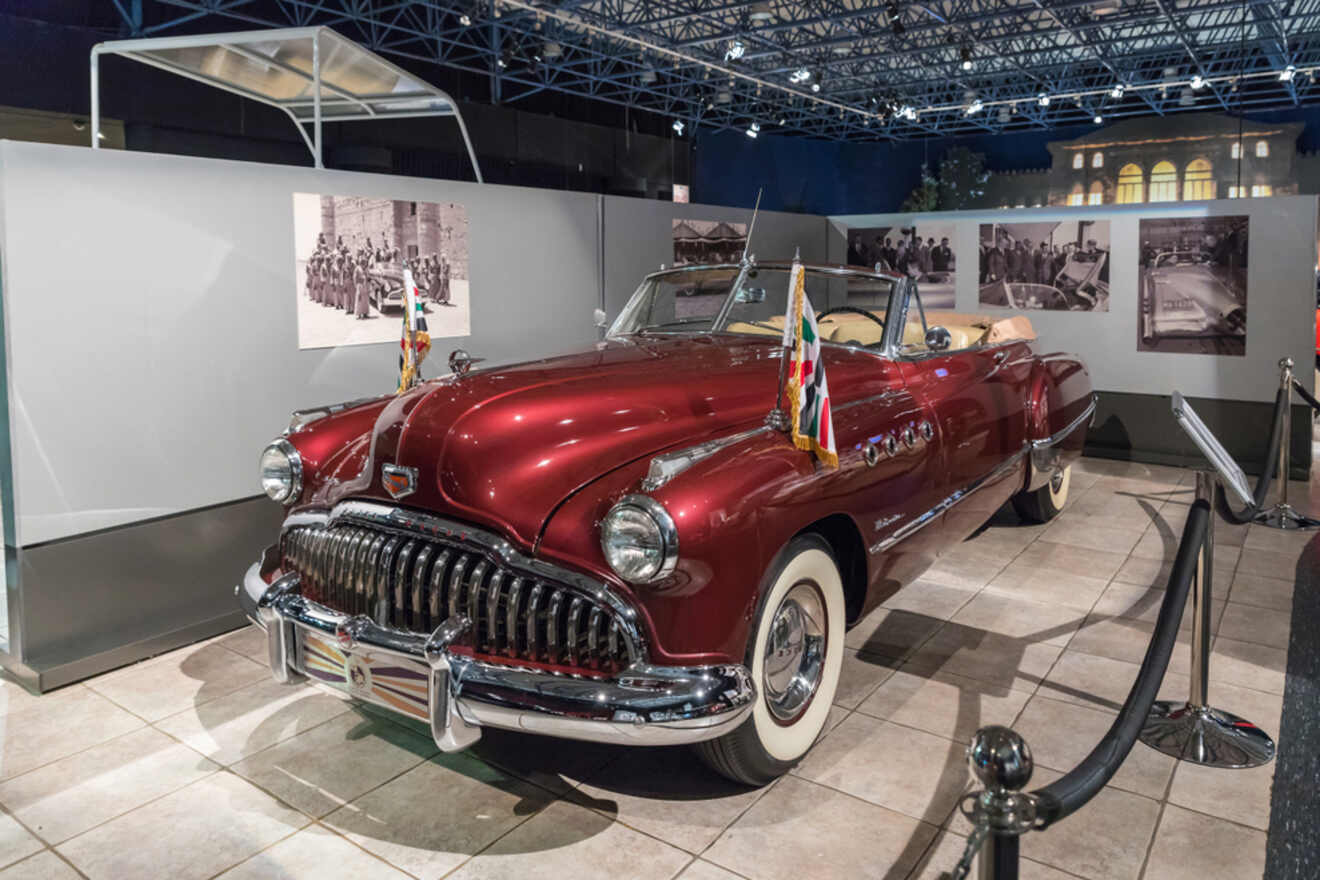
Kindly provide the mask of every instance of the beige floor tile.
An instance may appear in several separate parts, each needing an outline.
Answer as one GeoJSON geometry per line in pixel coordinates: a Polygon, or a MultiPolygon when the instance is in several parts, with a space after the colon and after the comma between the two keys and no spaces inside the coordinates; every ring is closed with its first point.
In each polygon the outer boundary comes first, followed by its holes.
{"type": "Polygon", "coordinates": [[[1271,788],[1276,765],[1272,763],[1253,768],[1229,769],[1207,767],[1185,762],[1179,762],[1168,797],[1170,802],[1202,813],[1264,830],[1269,828],[1271,788]]]}
{"type": "MultiPolygon", "coordinates": [[[[499,770],[466,753],[440,754],[331,814],[322,823],[393,865],[422,878],[435,878],[446,874],[553,801],[553,794],[499,770]]],[[[612,820],[599,819],[586,836],[598,835],[612,820]]],[[[563,844],[570,844],[571,833],[566,829],[563,844]]]]}
{"type": "Polygon", "coordinates": [[[959,547],[956,551],[952,551],[940,557],[921,577],[925,580],[964,590],[978,590],[990,581],[1011,562],[1015,553],[989,552],[972,547],[959,547]]]}
{"type": "Polygon", "coordinates": [[[622,757],[630,751],[629,747],[569,740],[486,727],[480,740],[469,750],[471,754],[515,776],[530,781],[559,795],[570,791],[601,768],[622,757]]]}
{"type": "MultiPolygon", "coordinates": [[[[1053,700],[1117,712],[1126,699],[1140,669],[1139,664],[1079,652],[1070,649],[1064,651],[1041,686],[1038,694],[1053,700]]],[[[1181,700],[1188,696],[1189,681],[1187,676],[1166,671],[1158,695],[1158,699],[1181,700]]]]}
{"type": "Polygon", "coordinates": [[[1276,740],[1279,735],[1283,702],[1282,696],[1238,686],[1216,678],[1213,666],[1208,690],[1210,706],[1235,715],[1254,724],[1276,740]]]}
{"type": "Polygon", "coordinates": [[[1294,581],[1258,576],[1242,572],[1234,577],[1228,597],[1231,601],[1244,605],[1268,608],[1291,614],[1293,603],[1294,581]]]}
{"type": "Polygon", "coordinates": [[[896,880],[907,876],[937,833],[937,828],[907,816],[814,784],[790,775],[778,783],[722,835],[702,857],[754,880],[855,880],[860,877],[896,880]]]}
{"type": "Polygon", "coordinates": [[[57,849],[92,880],[150,877],[191,880],[209,877],[251,856],[308,823],[306,817],[282,805],[247,782],[222,771],[118,817],[60,845],[57,849]]]}
{"type": "MultiPolygon", "coordinates": [[[[1066,773],[1079,763],[1105,735],[1117,716],[1116,712],[1066,703],[1037,695],[1030,700],[1014,726],[1032,750],[1037,766],[1066,773]]],[[[1173,758],[1137,743],[1108,785],[1156,799],[1161,799],[1177,761],[1173,758]]]]}
{"type": "Polygon", "coordinates": [[[1163,498],[1149,498],[1144,495],[1107,491],[1098,483],[1094,491],[1088,492],[1077,499],[1070,511],[1093,520],[1099,524],[1128,529],[1142,529],[1161,516],[1161,512],[1167,501],[1163,498]]]}
{"type": "Polygon", "coordinates": [[[1263,875],[1266,855],[1266,833],[1206,815],[1189,811],[1172,804],[1166,806],[1151,850],[1145,877],[1161,880],[1204,880],[1208,878],[1257,878],[1263,875]]]}
{"type": "Polygon", "coordinates": [[[615,880],[624,876],[645,880],[669,880],[691,859],[689,854],[631,829],[605,816],[564,801],[558,801],[511,832],[449,876],[454,880],[525,880],[530,877],[562,878],[571,876],[575,880],[615,880]]]}
{"type": "Polygon", "coordinates": [[[1126,559],[1126,553],[1107,550],[1098,550],[1043,541],[1038,541],[1027,547],[1013,564],[1057,570],[1076,575],[1107,580],[1113,577],[1123,565],[1126,559]]]}
{"type": "MultiPolygon", "coordinates": [[[[948,880],[952,869],[962,857],[967,841],[965,837],[949,831],[942,831],[936,843],[925,852],[916,871],[909,875],[908,880],[948,880]]],[[[1075,880],[1075,875],[1070,875],[1049,866],[1024,858],[1019,858],[1019,880],[1075,880]]],[[[978,863],[974,861],[969,877],[977,877],[978,863]]]]}
{"type": "Polygon", "coordinates": [[[15,864],[0,872],[0,880],[78,880],[79,874],[54,852],[46,850],[15,864]]]}
{"type": "Polygon", "coordinates": [[[1165,589],[1172,566],[1172,560],[1154,559],[1132,556],[1127,559],[1113,578],[1113,582],[1144,587],[1165,589]]]}
{"type": "Polygon", "coordinates": [[[606,815],[631,827],[693,853],[699,853],[716,840],[723,830],[748,808],[764,793],[764,789],[750,789],[727,780],[710,770],[689,748],[633,748],[622,758],[599,771],[578,790],[585,800],[575,796],[569,799],[584,805],[601,804],[606,815]]]}
{"type": "Polygon", "coordinates": [[[1060,646],[1024,640],[950,622],[911,656],[908,671],[922,674],[940,671],[971,678],[1002,688],[1033,687],[1043,679],[1062,650],[1060,646]]]}
{"type": "Polygon", "coordinates": [[[1280,611],[1267,608],[1240,604],[1229,600],[1223,615],[1220,631],[1226,638],[1279,648],[1288,646],[1291,618],[1291,611],[1280,611]]]}
{"type": "Polygon", "coordinates": [[[406,880],[406,875],[341,837],[319,826],[313,825],[299,831],[220,875],[216,880],[303,880],[314,877],[321,880],[406,880]]]}
{"type": "Polygon", "coordinates": [[[37,694],[29,692],[6,672],[0,670],[0,718],[31,709],[41,704],[54,702],[67,695],[71,695],[83,690],[82,685],[74,685],[45,694],[37,694]]]}
{"type": "Polygon", "coordinates": [[[1104,591],[1107,583],[1105,579],[1077,575],[1064,570],[1045,567],[1027,562],[1014,561],[985,588],[985,592],[1087,612],[1104,591]]]}
{"type": "Polygon", "coordinates": [[[24,858],[44,848],[45,844],[26,829],[10,815],[0,813],[0,866],[6,865],[24,858]]]}
{"type": "Polygon", "coordinates": [[[1010,597],[995,593],[982,592],[964,606],[952,619],[953,624],[996,633],[1028,643],[1041,643],[1062,646],[1066,644],[1085,618],[1085,612],[1054,604],[1047,604],[1010,597]]]}
{"type": "Polygon", "coordinates": [[[180,649],[88,681],[87,686],[126,709],[150,721],[154,721],[228,694],[254,682],[269,678],[269,670],[251,660],[212,642],[180,649]]]}
{"type": "Polygon", "coordinates": [[[1020,522],[1011,507],[1005,507],[1011,514],[1011,520],[1006,516],[1001,523],[997,516],[987,526],[965,539],[963,545],[976,551],[999,557],[1009,556],[1014,557],[1037,539],[1049,525],[1020,522]]]}
{"type": "Polygon", "coordinates": [[[142,720],[123,710],[101,696],[85,688],[78,687],[55,693],[3,718],[3,742],[0,746],[0,779],[11,778],[143,726],[142,720]]]}
{"type": "Polygon", "coordinates": [[[156,798],[186,786],[218,770],[219,766],[155,729],[141,728],[0,784],[0,801],[15,815],[51,843],[60,842],[156,798]]]}
{"type": "Polygon", "coordinates": [[[998,687],[965,677],[945,673],[921,674],[899,670],[858,707],[861,712],[966,743],[979,727],[994,724],[1010,726],[1030,696],[1030,691],[998,687]]]}
{"type": "Polygon", "coordinates": [[[739,876],[712,863],[698,859],[693,861],[675,880],[740,880],[739,876]]]}
{"type": "Polygon", "coordinates": [[[1141,528],[1131,529],[1100,525],[1082,516],[1070,519],[1066,512],[1055,520],[1041,537],[1040,542],[1057,544],[1125,555],[1132,551],[1142,537],[1141,528]]]}
{"type": "Polygon", "coordinates": [[[1252,524],[1249,528],[1246,540],[1243,545],[1246,549],[1276,553],[1295,558],[1316,539],[1315,530],[1283,530],[1260,524],[1252,524]]]}
{"type": "Polygon", "coordinates": [[[864,715],[855,712],[813,749],[793,773],[797,776],[847,793],[872,803],[936,825],[942,823],[954,807],[968,780],[964,744],[864,715]]]}
{"type": "MultiPolygon", "coordinates": [[[[1157,801],[1115,788],[1111,785],[1103,789],[1083,808],[1086,812],[1063,821],[1041,833],[1029,833],[1022,840],[1021,853],[1024,858],[1090,880],[1136,880],[1158,820],[1160,805],[1157,801]]],[[[1031,782],[1032,788],[1046,785],[1059,775],[1041,771],[1031,782]]],[[[1147,873],[1151,880],[1164,880],[1165,875],[1147,873]]],[[[1206,878],[1217,876],[1209,873],[1206,878]]]]}
{"type": "MultiPolygon", "coordinates": [[[[1166,592],[1164,588],[1147,588],[1129,584],[1111,583],[1092,610],[1094,618],[1109,617],[1139,620],[1154,624],[1158,619],[1166,592]]],[[[1222,596],[1211,601],[1211,632],[1217,632],[1226,603],[1222,596]]],[[[1184,604],[1179,626],[1184,629],[1193,626],[1194,617],[1191,600],[1187,599],[1184,604]]]]}
{"type": "Polygon", "coordinates": [[[1287,650],[1284,646],[1274,647],[1228,639],[1221,635],[1214,640],[1210,664],[1210,679],[1279,695],[1283,694],[1286,677],[1287,659],[1287,650]]]}
{"type": "MultiPolygon", "coordinates": [[[[1154,629],[1154,624],[1139,620],[1120,618],[1108,618],[1093,614],[1069,643],[1068,649],[1138,664],[1143,660],[1154,629]]],[[[1190,674],[1190,630],[1181,630],[1171,654],[1168,670],[1178,674],[1190,674]]]]}
{"type": "Polygon", "coordinates": [[[250,624],[242,628],[221,637],[216,643],[243,655],[264,666],[268,665],[268,645],[265,631],[255,625],[250,624]]]}
{"type": "Polygon", "coordinates": [[[288,686],[269,681],[253,685],[157,722],[156,726],[214,760],[227,765],[300,733],[349,710],[351,704],[347,701],[309,686],[299,685],[288,686]]]}
{"type": "Polygon", "coordinates": [[[833,700],[834,704],[850,709],[854,708],[895,672],[899,661],[879,655],[846,650],[842,664],[839,683],[833,700]]]}
{"type": "Polygon", "coordinates": [[[1243,549],[1238,567],[1238,573],[1264,577],[1270,577],[1295,582],[1297,578],[1298,558],[1293,554],[1282,554],[1270,551],[1243,549]]]}
{"type": "Polygon", "coordinates": [[[871,612],[845,634],[845,645],[850,648],[864,650],[869,653],[894,658],[904,658],[913,652],[945,623],[942,619],[911,612],[887,609],[882,607],[871,612]]]}
{"type": "Polygon", "coordinates": [[[975,590],[967,590],[949,586],[933,581],[920,579],[903,587],[883,603],[882,608],[902,611],[942,620],[948,619],[976,595],[975,590]]]}
{"type": "Polygon", "coordinates": [[[438,751],[431,737],[424,738],[405,728],[372,715],[350,711],[234,764],[232,770],[293,806],[314,817],[321,817],[418,764],[438,751]]]}

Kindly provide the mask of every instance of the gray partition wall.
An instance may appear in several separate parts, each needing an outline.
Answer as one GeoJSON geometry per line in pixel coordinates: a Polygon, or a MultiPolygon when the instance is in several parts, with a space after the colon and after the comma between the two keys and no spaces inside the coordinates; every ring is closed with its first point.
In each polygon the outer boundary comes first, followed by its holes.
{"type": "MultiPolygon", "coordinates": [[[[956,275],[956,302],[959,311],[1010,314],[1010,310],[987,308],[978,302],[978,232],[980,224],[1094,220],[1110,221],[1110,296],[1108,312],[1028,311],[1044,351],[1067,351],[1083,356],[1100,396],[1095,424],[1088,435],[1087,454],[1190,466],[1204,460],[1169,415],[1169,397],[1175,389],[1191,400],[1198,413],[1248,472],[1258,473],[1263,466],[1270,416],[1278,382],[1278,359],[1293,357],[1299,379],[1310,388],[1314,381],[1317,236],[1317,198],[1313,196],[1286,197],[1086,207],[944,212],[929,214],[832,216],[829,251],[836,261],[846,252],[846,229],[910,225],[914,222],[955,223],[956,252],[966,270],[956,275]],[[1143,219],[1241,215],[1249,216],[1245,355],[1236,356],[1138,351],[1140,223],[1143,219]]],[[[1293,419],[1292,461],[1294,478],[1305,478],[1311,462],[1311,419],[1307,408],[1297,407],[1293,419]]]]}
{"type": "MultiPolygon", "coordinates": [[[[282,509],[257,494],[256,459],[263,446],[286,426],[290,410],[392,391],[397,380],[397,342],[299,351],[297,340],[292,192],[462,203],[467,208],[470,240],[471,337],[435,340],[426,375],[444,373],[446,353],[459,345],[493,365],[553,354],[596,341],[592,318],[611,278],[613,314],[639,278],[670,254],[672,216],[743,220],[750,212],[565,192],[0,141],[0,288],[3,292],[8,427],[0,441],[0,477],[9,556],[10,641],[0,659],[34,688],[51,688],[241,624],[232,586],[277,531],[282,509]]],[[[768,243],[799,242],[823,255],[827,223],[822,217],[765,214],[757,227],[768,243]]]]}

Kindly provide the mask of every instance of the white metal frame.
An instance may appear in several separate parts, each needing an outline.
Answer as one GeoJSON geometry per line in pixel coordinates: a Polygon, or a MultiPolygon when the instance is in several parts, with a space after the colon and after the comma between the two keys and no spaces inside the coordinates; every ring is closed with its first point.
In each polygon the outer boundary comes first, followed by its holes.
{"type": "Polygon", "coordinates": [[[188,36],[113,41],[96,44],[90,52],[91,148],[99,148],[100,114],[99,83],[99,57],[104,54],[119,55],[278,108],[291,118],[311,153],[316,167],[322,169],[322,125],[326,109],[331,109],[330,122],[417,117],[452,116],[457,123],[478,181],[484,183],[479,164],[461,113],[449,95],[326,27],[306,27],[188,36]],[[227,80],[210,76],[172,64],[145,53],[165,49],[201,48],[221,45],[234,52],[307,79],[312,86],[310,99],[276,100],[227,80]],[[383,70],[418,83],[422,90],[388,95],[356,95],[321,80],[321,41],[326,34],[361,51],[383,70]],[[261,53],[244,48],[245,44],[311,40],[313,61],[311,74],[261,53]],[[446,108],[423,110],[409,109],[425,98],[445,102],[446,108]],[[310,137],[304,126],[310,123],[312,130],[310,137]],[[401,109],[391,110],[389,104],[397,104],[401,109]],[[322,91],[330,93],[331,97],[322,97],[322,91]]]}

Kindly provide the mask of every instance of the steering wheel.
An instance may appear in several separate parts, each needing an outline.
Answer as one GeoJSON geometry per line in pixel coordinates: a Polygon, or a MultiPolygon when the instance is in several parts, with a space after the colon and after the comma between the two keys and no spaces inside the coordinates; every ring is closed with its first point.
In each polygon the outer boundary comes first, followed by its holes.
{"type": "Polygon", "coordinates": [[[883,328],[885,325],[883,320],[869,311],[858,307],[845,305],[833,307],[816,315],[817,319],[819,320],[832,314],[845,312],[858,314],[862,315],[878,324],[883,328]]]}

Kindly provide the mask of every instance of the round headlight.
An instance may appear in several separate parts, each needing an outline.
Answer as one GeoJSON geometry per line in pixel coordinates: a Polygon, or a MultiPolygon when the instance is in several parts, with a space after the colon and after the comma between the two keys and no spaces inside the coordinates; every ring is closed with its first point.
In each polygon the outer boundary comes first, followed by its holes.
{"type": "Polygon", "coordinates": [[[677,532],[673,520],[663,506],[649,497],[641,495],[627,495],[611,509],[602,522],[601,541],[606,561],[621,578],[632,583],[643,583],[655,581],[671,573],[677,564],[678,552],[677,532]]]}
{"type": "Polygon", "coordinates": [[[282,438],[273,442],[265,448],[260,459],[260,478],[262,488],[271,499],[287,505],[296,501],[302,490],[302,463],[296,448],[286,440],[282,438]]]}

